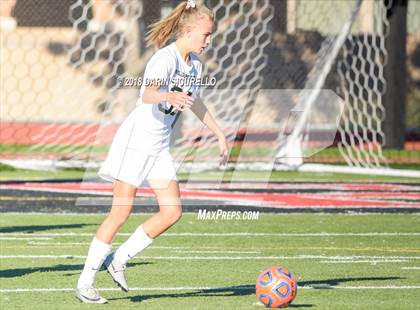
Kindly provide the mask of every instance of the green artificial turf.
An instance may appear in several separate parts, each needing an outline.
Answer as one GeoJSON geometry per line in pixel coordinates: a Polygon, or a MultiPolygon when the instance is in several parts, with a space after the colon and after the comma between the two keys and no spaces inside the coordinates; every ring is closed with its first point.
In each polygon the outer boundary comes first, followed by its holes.
{"type": "MultiPolygon", "coordinates": [[[[269,266],[278,265],[287,268],[297,276],[299,287],[293,307],[317,309],[417,309],[420,301],[420,216],[416,214],[261,214],[257,220],[199,220],[196,213],[188,213],[172,228],[137,257],[130,261],[126,272],[129,285],[134,289],[127,293],[103,289],[116,287],[106,272],[102,271],[98,274],[96,284],[103,296],[109,300],[109,304],[101,307],[116,309],[264,309],[257,302],[254,289],[256,279],[260,272],[269,266]]],[[[105,214],[28,214],[4,213],[0,219],[1,264],[0,269],[1,286],[0,303],[8,309],[75,309],[99,307],[95,305],[82,305],[74,296],[73,289],[83,266],[85,256],[92,237],[105,214]],[[6,292],[6,290],[23,289],[70,289],[66,291],[44,291],[6,292]],[[43,258],[38,255],[53,255],[49,258],[43,258]]],[[[133,214],[114,239],[114,249],[150,215],[133,214]]]]}

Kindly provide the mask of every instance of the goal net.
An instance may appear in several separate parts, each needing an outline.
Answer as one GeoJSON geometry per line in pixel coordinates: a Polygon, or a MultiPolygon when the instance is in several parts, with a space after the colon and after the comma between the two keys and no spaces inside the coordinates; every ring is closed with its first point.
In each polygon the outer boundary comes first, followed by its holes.
{"type": "MultiPolygon", "coordinates": [[[[387,160],[382,151],[385,136],[382,127],[385,111],[382,100],[386,85],[384,74],[387,58],[385,43],[388,27],[384,1],[318,0],[309,1],[289,0],[280,1],[260,0],[243,0],[237,1],[209,0],[205,3],[215,12],[216,25],[211,46],[202,57],[205,70],[202,75],[218,82],[201,91],[201,97],[224,129],[232,148],[229,159],[233,164],[268,162],[287,157],[290,151],[284,148],[284,128],[289,126],[290,116],[295,119],[287,138],[295,140],[288,148],[299,147],[303,163],[317,161],[312,155],[334,144],[338,151],[330,156],[350,166],[371,167],[386,166],[387,160]],[[333,104],[342,107],[326,117],[325,94],[336,94],[333,104]],[[278,99],[301,98],[288,105],[278,99]],[[297,106],[305,112],[305,105],[308,112],[295,114],[297,106]],[[315,97],[308,105],[308,97],[315,97]]],[[[10,6],[1,6],[1,37],[1,158],[3,162],[29,162],[29,167],[90,166],[97,167],[104,158],[115,131],[135,105],[145,65],[155,50],[145,45],[144,38],[148,25],[168,13],[179,1],[121,0],[75,0],[45,1],[45,5],[34,6],[32,1],[7,1],[10,6]]],[[[172,146],[173,156],[187,167],[193,165],[207,169],[217,167],[217,141],[192,114],[184,113],[176,123],[172,146]]]]}

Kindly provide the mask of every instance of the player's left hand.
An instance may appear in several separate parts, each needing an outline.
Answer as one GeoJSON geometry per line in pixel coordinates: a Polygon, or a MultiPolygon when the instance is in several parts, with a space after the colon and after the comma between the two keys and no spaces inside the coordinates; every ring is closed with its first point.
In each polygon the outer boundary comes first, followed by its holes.
{"type": "Polygon", "coordinates": [[[225,137],[223,136],[222,136],[218,138],[218,142],[220,153],[220,163],[219,161],[220,166],[224,166],[227,164],[228,156],[228,145],[225,137]]]}

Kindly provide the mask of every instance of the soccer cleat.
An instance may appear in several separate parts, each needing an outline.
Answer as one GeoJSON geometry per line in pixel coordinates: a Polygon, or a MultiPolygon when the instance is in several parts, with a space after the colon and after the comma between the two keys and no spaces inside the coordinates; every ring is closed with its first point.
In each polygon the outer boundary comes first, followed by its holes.
{"type": "Polygon", "coordinates": [[[106,267],[107,271],[111,276],[113,280],[123,291],[128,292],[129,288],[125,277],[124,272],[126,268],[126,265],[121,263],[114,259],[114,253],[110,253],[106,258],[104,262],[104,266],[106,267]]]}
{"type": "Polygon", "coordinates": [[[76,298],[78,298],[81,302],[88,303],[104,304],[108,302],[105,298],[101,297],[96,289],[92,287],[79,287],[75,289],[76,294],[76,298]]]}

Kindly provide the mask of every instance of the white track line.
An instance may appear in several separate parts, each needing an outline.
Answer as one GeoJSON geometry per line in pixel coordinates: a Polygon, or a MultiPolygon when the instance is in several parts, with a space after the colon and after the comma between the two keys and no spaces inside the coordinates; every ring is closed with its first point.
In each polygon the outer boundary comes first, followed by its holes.
{"type": "MultiPolygon", "coordinates": [[[[153,260],[274,260],[294,260],[317,259],[321,259],[325,261],[333,262],[366,260],[420,260],[420,256],[334,256],[312,255],[298,255],[294,256],[142,256],[134,258],[137,260],[146,260],[144,259],[153,260]]],[[[67,255],[0,255],[0,259],[45,259],[43,258],[58,259],[63,258],[70,259],[79,258],[83,259],[87,257],[83,255],[73,255],[69,254],[67,255]]]]}
{"type": "Polygon", "coordinates": [[[420,267],[401,267],[401,269],[408,270],[420,270],[420,267]]]}
{"type": "MultiPolygon", "coordinates": [[[[227,290],[238,291],[248,291],[252,289],[251,287],[247,286],[241,287],[237,287],[142,287],[130,287],[130,291],[195,291],[210,290],[223,291],[227,290]]],[[[378,289],[420,289],[420,286],[416,285],[410,286],[406,285],[398,286],[394,285],[384,286],[341,286],[319,285],[314,286],[297,286],[301,289],[344,289],[355,290],[378,289]]],[[[74,291],[74,288],[16,288],[12,289],[0,289],[0,293],[13,293],[36,292],[70,292],[74,291]]],[[[120,288],[98,288],[99,291],[120,291],[120,288]]]]}
{"type": "MultiPolygon", "coordinates": [[[[252,236],[256,237],[260,236],[281,237],[346,237],[350,236],[367,237],[377,237],[396,236],[400,237],[405,236],[420,236],[420,232],[378,232],[356,233],[330,233],[326,232],[314,233],[253,233],[245,232],[223,233],[203,233],[186,232],[182,233],[164,233],[161,237],[181,237],[185,236],[192,237],[214,237],[247,236],[252,236]]],[[[93,233],[62,232],[60,233],[0,233],[0,236],[46,236],[50,237],[59,236],[85,236],[94,237],[93,233]]],[[[129,236],[133,233],[118,233],[119,236],[129,236]]]]}
{"type": "MultiPolygon", "coordinates": [[[[11,212],[3,213],[2,216],[30,216],[34,215],[39,216],[67,216],[86,217],[84,216],[101,217],[109,213],[108,211],[99,212],[93,213],[75,213],[59,212],[61,213],[55,212],[48,213],[42,212],[24,212],[26,213],[18,212],[11,212]]],[[[368,216],[372,216],[372,213],[364,213],[351,212],[347,213],[339,213],[340,217],[353,217],[358,216],[363,217],[368,216]]],[[[286,213],[270,213],[269,216],[272,217],[286,217],[307,214],[303,212],[297,212],[292,214],[286,213]]],[[[315,217],[319,216],[326,217],[334,216],[337,214],[319,213],[315,213],[310,215],[315,217]]],[[[143,217],[148,214],[140,212],[133,212],[129,217],[143,217]]],[[[197,212],[183,212],[183,215],[193,215],[197,216],[197,212]]],[[[378,213],[374,215],[380,217],[390,215],[385,213],[378,213]]]]}

